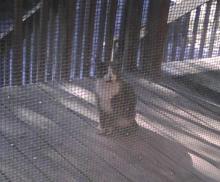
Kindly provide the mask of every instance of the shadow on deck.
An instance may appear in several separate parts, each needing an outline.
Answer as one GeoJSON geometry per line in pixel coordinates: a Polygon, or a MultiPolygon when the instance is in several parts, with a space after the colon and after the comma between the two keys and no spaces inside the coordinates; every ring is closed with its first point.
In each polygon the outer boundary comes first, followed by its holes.
{"type": "Polygon", "coordinates": [[[21,181],[25,182],[36,181],[63,181],[67,182],[78,181],[136,181],[175,182],[188,181],[195,182],[220,181],[220,136],[219,107],[203,100],[199,95],[187,94],[188,90],[177,83],[172,82],[162,85],[149,82],[145,79],[131,78],[132,83],[134,83],[139,99],[137,107],[137,121],[140,126],[139,130],[128,136],[103,137],[96,134],[96,128],[98,120],[98,114],[96,108],[96,102],[93,91],[93,80],[76,81],[69,83],[54,83],[31,85],[20,87],[5,88],[0,90],[0,181],[21,181]]]}

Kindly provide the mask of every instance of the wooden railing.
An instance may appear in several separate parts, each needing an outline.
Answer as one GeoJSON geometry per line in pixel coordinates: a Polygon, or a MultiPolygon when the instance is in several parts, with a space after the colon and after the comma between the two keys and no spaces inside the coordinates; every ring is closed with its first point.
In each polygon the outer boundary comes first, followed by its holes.
{"type": "Polygon", "coordinates": [[[194,10],[177,19],[173,22],[169,23],[169,28],[166,46],[165,51],[164,59],[166,62],[175,61],[182,61],[190,59],[195,59],[208,58],[220,56],[220,46],[219,42],[220,30],[219,22],[220,20],[220,0],[211,0],[199,6],[194,10]]]}
{"type": "Polygon", "coordinates": [[[23,15],[22,0],[17,0],[19,1],[15,1],[14,8],[14,23],[9,26],[10,27],[0,34],[0,86],[5,86],[12,85],[18,83],[22,84],[22,81],[26,83],[30,83],[30,77],[35,77],[32,75],[30,75],[31,70],[30,63],[31,65],[31,60],[34,56],[34,50],[31,54],[31,51],[35,44],[32,44],[36,37],[33,35],[36,35],[33,28],[36,27],[38,21],[37,18],[39,14],[41,3],[36,4],[34,7],[23,15]],[[34,38],[32,41],[31,37],[34,38]],[[24,60],[25,62],[25,68],[24,65],[24,60]]]}
{"type": "Polygon", "coordinates": [[[149,76],[159,76],[161,68],[162,61],[173,61],[205,57],[207,46],[208,45],[208,57],[215,56],[216,48],[216,39],[219,29],[219,0],[212,0],[181,17],[174,22],[167,24],[170,0],[126,0],[42,0],[23,16],[22,7],[24,0],[16,0],[14,8],[14,22],[10,29],[0,35],[0,86],[17,85],[56,80],[68,80],[72,79],[99,75],[102,69],[101,62],[110,60],[112,44],[114,38],[119,38],[119,53],[117,56],[118,66],[123,71],[128,71],[132,72],[137,71],[149,76]],[[212,8],[216,9],[212,27],[209,23],[212,8]],[[207,12],[201,27],[201,12],[205,9],[207,12]],[[140,32],[145,26],[146,32],[140,36],[140,32]],[[211,36],[208,44],[206,40],[210,33],[211,27],[211,36]],[[198,48],[198,37],[202,37],[198,48]]]}

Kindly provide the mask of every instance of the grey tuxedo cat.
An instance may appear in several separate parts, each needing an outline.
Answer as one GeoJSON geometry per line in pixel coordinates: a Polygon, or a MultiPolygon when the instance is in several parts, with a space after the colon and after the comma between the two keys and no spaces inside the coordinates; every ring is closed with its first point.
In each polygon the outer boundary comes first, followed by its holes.
{"type": "Polygon", "coordinates": [[[103,134],[105,135],[112,134],[119,131],[128,133],[130,131],[137,128],[137,124],[135,120],[136,111],[135,110],[137,101],[135,92],[132,86],[124,80],[122,78],[119,70],[118,69],[117,63],[114,59],[114,55],[116,54],[118,45],[117,40],[114,40],[112,52],[112,57],[110,63],[102,63],[103,67],[103,72],[97,80],[96,83],[96,93],[98,104],[98,108],[100,117],[99,128],[99,134],[103,134]]]}

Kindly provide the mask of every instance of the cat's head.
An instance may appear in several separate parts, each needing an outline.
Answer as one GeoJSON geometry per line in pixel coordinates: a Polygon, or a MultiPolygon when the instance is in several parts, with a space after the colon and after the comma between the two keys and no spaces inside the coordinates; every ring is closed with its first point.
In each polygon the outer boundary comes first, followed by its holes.
{"type": "Polygon", "coordinates": [[[120,71],[120,67],[118,63],[118,61],[116,57],[118,56],[118,40],[116,40],[118,39],[114,40],[113,45],[111,57],[111,60],[107,62],[103,62],[101,63],[102,71],[101,75],[100,75],[102,79],[106,82],[112,83],[119,80],[121,77],[120,71]]]}

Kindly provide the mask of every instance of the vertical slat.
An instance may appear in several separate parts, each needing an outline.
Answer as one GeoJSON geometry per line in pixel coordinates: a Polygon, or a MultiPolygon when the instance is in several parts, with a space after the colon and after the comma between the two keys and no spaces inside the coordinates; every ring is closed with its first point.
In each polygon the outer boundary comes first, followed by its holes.
{"type": "Polygon", "coordinates": [[[32,18],[26,22],[25,27],[25,36],[26,48],[26,52],[25,59],[26,57],[25,61],[26,59],[25,66],[25,83],[28,83],[26,84],[30,83],[30,76],[31,60],[31,42],[32,26],[33,28],[32,24],[33,20],[32,18]]]}
{"type": "Polygon", "coordinates": [[[48,11],[49,7],[48,4],[48,0],[41,0],[40,18],[39,39],[38,45],[37,60],[38,64],[37,65],[37,80],[41,82],[45,80],[45,68],[46,64],[47,50],[47,36],[48,18],[48,11]]]}
{"type": "Polygon", "coordinates": [[[5,41],[0,40],[0,87],[4,86],[4,59],[5,45],[5,41]]]}
{"type": "Polygon", "coordinates": [[[99,77],[101,73],[101,69],[102,69],[101,63],[103,48],[104,35],[105,27],[106,14],[107,4],[107,0],[101,0],[100,15],[98,18],[99,18],[99,22],[98,35],[97,45],[97,49],[95,55],[96,53],[96,58],[95,62],[96,66],[95,71],[97,76],[99,77]]]}
{"type": "Polygon", "coordinates": [[[80,0],[79,8],[80,10],[78,15],[79,17],[77,23],[77,31],[76,29],[77,36],[76,34],[77,38],[76,49],[75,61],[74,59],[75,63],[75,69],[74,74],[75,76],[73,77],[79,77],[80,75],[81,70],[81,66],[82,60],[81,61],[82,47],[83,30],[84,21],[85,7],[85,0],[80,0]]]}
{"type": "Polygon", "coordinates": [[[199,21],[201,10],[201,6],[196,9],[196,14],[194,22],[193,29],[192,42],[190,47],[189,58],[192,59],[194,58],[195,48],[195,47],[197,36],[199,21]]]}
{"type": "Polygon", "coordinates": [[[66,10],[64,5],[64,1],[63,0],[59,0],[58,2],[57,0],[58,9],[56,26],[57,30],[56,35],[57,33],[56,42],[56,46],[54,55],[55,59],[53,65],[53,77],[52,75],[53,80],[60,80],[61,78],[61,73],[62,61],[65,50],[65,46],[64,48],[66,37],[66,25],[65,14],[66,10]]]}
{"type": "Polygon", "coordinates": [[[83,69],[83,76],[85,77],[89,77],[90,71],[91,62],[91,58],[93,38],[94,27],[95,19],[95,13],[97,0],[86,0],[85,10],[84,25],[84,32],[82,49],[82,53],[83,69]]]}
{"type": "Polygon", "coordinates": [[[203,25],[203,30],[201,35],[201,39],[199,51],[199,58],[202,58],[203,57],[203,53],[206,39],[207,35],[208,27],[209,19],[211,10],[212,0],[210,1],[208,1],[207,4],[205,17],[203,25]]]}
{"type": "Polygon", "coordinates": [[[55,56],[54,56],[56,52],[55,50],[56,48],[55,39],[57,38],[56,35],[56,18],[58,9],[58,5],[57,1],[51,1],[49,12],[49,22],[48,27],[49,35],[48,33],[49,39],[48,55],[47,59],[46,68],[47,66],[46,73],[47,74],[46,79],[47,81],[51,81],[52,79],[53,71],[52,73],[53,68],[53,64],[55,64],[55,56]]]}
{"type": "Polygon", "coordinates": [[[31,61],[32,59],[31,68],[32,66],[31,70],[32,70],[30,77],[30,82],[35,83],[37,82],[37,56],[39,41],[39,15],[40,17],[39,13],[36,13],[33,18],[33,30],[32,47],[32,56],[31,61]]]}
{"type": "Polygon", "coordinates": [[[171,57],[171,61],[176,61],[177,52],[178,40],[179,37],[178,37],[180,25],[180,19],[177,20],[173,22],[174,26],[172,27],[174,27],[173,34],[173,41],[172,46],[171,57]]]}
{"type": "Polygon", "coordinates": [[[183,31],[182,34],[182,44],[180,45],[181,47],[180,57],[180,61],[183,61],[185,56],[186,48],[188,41],[188,34],[190,19],[190,13],[187,13],[184,18],[183,24],[182,26],[184,27],[182,31],[183,31]]]}
{"type": "Polygon", "coordinates": [[[115,23],[117,7],[117,0],[109,0],[108,2],[107,15],[106,19],[105,34],[105,38],[104,40],[105,44],[103,52],[103,56],[105,63],[106,61],[108,62],[110,61],[112,45],[113,45],[113,39],[114,35],[115,23]]]}
{"type": "Polygon", "coordinates": [[[220,56],[220,48],[219,46],[218,52],[218,56],[220,56]]]}
{"type": "Polygon", "coordinates": [[[4,86],[9,86],[10,84],[10,79],[12,75],[11,74],[11,68],[10,70],[11,65],[10,61],[12,57],[11,58],[12,48],[12,38],[11,36],[7,36],[5,39],[5,43],[4,58],[4,86]]]}
{"type": "MultiPolygon", "coordinates": [[[[66,44],[67,36],[66,32],[67,28],[67,16],[66,18],[67,12],[67,8],[69,8],[65,5],[65,1],[61,0],[59,2],[58,10],[59,26],[58,41],[57,58],[58,58],[56,63],[56,67],[55,78],[56,80],[60,80],[61,78],[61,76],[64,71],[62,71],[63,67],[63,66],[66,62],[66,44]]],[[[64,68],[65,70],[65,65],[64,68]]]]}
{"type": "Polygon", "coordinates": [[[126,24],[125,41],[124,45],[125,44],[123,56],[123,66],[126,71],[135,71],[136,69],[137,54],[139,42],[140,32],[141,23],[141,19],[143,4],[143,0],[138,0],[134,1],[132,0],[128,0],[128,12],[126,20],[126,24]]]}
{"type": "Polygon", "coordinates": [[[62,60],[62,66],[61,75],[61,79],[65,80],[69,80],[70,78],[71,69],[72,57],[72,52],[73,36],[74,24],[75,16],[76,0],[70,0],[72,1],[67,0],[65,1],[66,9],[66,13],[63,21],[65,21],[67,22],[63,25],[67,27],[66,28],[64,34],[66,34],[65,40],[64,43],[64,54],[62,60]]]}
{"type": "Polygon", "coordinates": [[[168,26],[168,31],[166,40],[166,44],[164,54],[164,62],[168,62],[172,60],[170,60],[170,55],[172,50],[170,50],[170,45],[172,45],[172,43],[173,37],[172,37],[174,29],[174,23],[172,22],[173,23],[169,23],[168,26]]]}
{"type": "Polygon", "coordinates": [[[12,77],[12,85],[21,85],[22,83],[22,56],[23,52],[22,45],[23,45],[22,40],[23,36],[22,31],[22,18],[23,14],[22,10],[23,4],[23,0],[17,0],[15,1],[14,2],[14,22],[13,41],[13,57],[12,77]]]}
{"type": "Polygon", "coordinates": [[[151,0],[149,5],[148,20],[148,33],[145,37],[143,41],[144,42],[144,46],[142,50],[141,51],[141,58],[143,61],[143,73],[147,76],[149,76],[156,79],[160,77],[161,71],[161,66],[163,59],[163,55],[168,26],[167,22],[170,4],[170,0],[151,0]]]}
{"type": "Polygon", "coordinates": [[[119,39],[119,43],[118,54],[116,58],[117,59],[116,61],[118,62],[118,66],[119,70],[122,70],[123,66],[123,59],[125,44],[126,26],[127,22],[126,21],[128,14],[129,2],[126,0],[125,3],[126,4],[123,4],[121,0],[120,6],[123,6],[124,5],[124,7],[122,11],[120,24],[119,27],[120,25],[119,39]]]}
{"type": "Polygon", "coordinates": [[[209,46],[209,50],[208,57],[212,57],[213,50],[216,37],[216,34],[219,27],[220,19],[219,21],[220,15],[220,0],[217,0],[216,10],[215,12],[214,19],[214,23],[211,34],[210,42],[209,46]]]}

